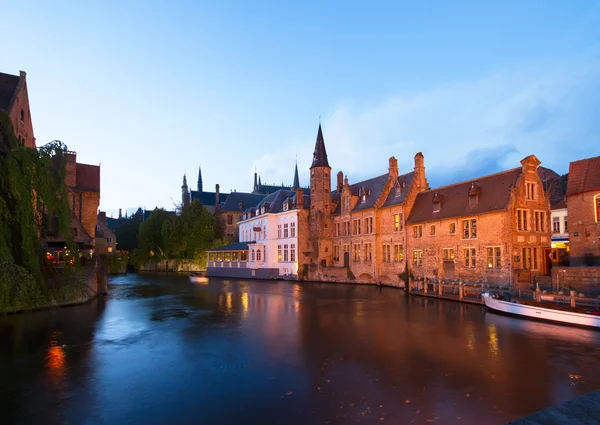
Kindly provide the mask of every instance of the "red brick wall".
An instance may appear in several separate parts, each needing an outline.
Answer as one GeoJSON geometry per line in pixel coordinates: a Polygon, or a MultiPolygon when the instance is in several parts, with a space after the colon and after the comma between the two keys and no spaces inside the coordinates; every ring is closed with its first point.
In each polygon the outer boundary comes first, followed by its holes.
{"type": "Polygon", "coordinates": [[[596,222],[594,204],[596,197],[600,197],[600,191],[580,193],[567,197],[567,204],[569,219],[570,266],[578,266],[590,264],[600,265],[600,222],[596,222]]]}
{"type": "Polygon", "coordinates": [[[8,113],[14,128],[15,135],[23,141],[24,146],[32,148],[36,148],[36,140],[34,136],[27,87],[25,72],[21,72],[21,77],[18,89],[10,111],[8,113]]]}
{"type": "Polygon", "coordinates": [[[587,295],[595,295],[600,294],[600,267],[552,267],[552,279],[553,287],[566,290],[575,290],[586,294],[587,295]]]}
{"type": "Polygon", "coordinates": [[[310,170],[310,208],[309,229],[312,254],[310,258],[314,263],[320,264],[324,260],[327,266],[332,265],[333,247],[332,243],[333,227],[331,193],[331,167],[315,167],[310,170]]]}

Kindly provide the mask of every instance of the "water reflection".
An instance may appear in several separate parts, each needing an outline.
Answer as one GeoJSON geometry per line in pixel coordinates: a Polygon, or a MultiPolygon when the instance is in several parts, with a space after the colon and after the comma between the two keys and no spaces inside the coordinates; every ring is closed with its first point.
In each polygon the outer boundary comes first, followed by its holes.
{"type": "Polygon", "coordinates": [[[319,423],[428,423],[473,423],[500,424],[600,387],[600,334],[584,330],[565,328],[488,314],[480,307],[407,296],[402,291],[355,286],[211,279],[207,285],[192,285],[185,276],[129,275],[111,280],[109,302],[99,310],[88,306],[0,318],[0,337],[8,344],[0,346],[0,411],[7,412],[8,423],[123,423],[234,424],[251,422],[296,424],[319,423]]]}

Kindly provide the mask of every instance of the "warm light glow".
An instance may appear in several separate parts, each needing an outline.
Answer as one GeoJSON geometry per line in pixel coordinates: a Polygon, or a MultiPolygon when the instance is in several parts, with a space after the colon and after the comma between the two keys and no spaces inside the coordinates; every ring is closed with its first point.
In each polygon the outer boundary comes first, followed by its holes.
{"type": "Polygon", "coordinates": [[[226,300],[227,310],[230,311],[232,310],[232,294],[231,292],[227,292],[226,295],[226,300]]]}
{"type": "Polygon", "coordinates": [[[499,349],[498,336],[496,327],[492,324],[490,324],[488,328],[489,333],[488,340],[488,345],[490,353],[495,357],[498,355],[499,349]]]}
{"type": "Polygon", "coordinates": [[[249,309],[249,297],[248,292],[244,292],[241,297],[241,301],[243,309],[243,314],[244,318],[247,314],[249,309]]]}

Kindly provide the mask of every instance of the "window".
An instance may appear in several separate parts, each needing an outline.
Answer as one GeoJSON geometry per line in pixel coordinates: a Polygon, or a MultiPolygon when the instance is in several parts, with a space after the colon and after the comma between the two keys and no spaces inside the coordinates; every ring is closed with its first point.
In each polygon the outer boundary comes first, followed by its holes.
{"type": "Polygon", "coordinates": [[[231,254],[230,252],[226,252],[224,255],[224,260],[229,262],[230,260],[231,262],[231,254]]]}
{"type": "Polygon", "coordinates": [[[227,216],[227,223],[228,225],[232,225],[233,223],[233,216],[229,214],[227,216]]]}
{"type": "Polygon", "coordinates": [[[107,237],[106,239],[107,243],[111,243],[112,242],[112,238],[111,237],[107,237]]]}
{"type": "Polygon", "coordinates": [[[283,258],[284,262],[288,262],[289,258],[288,257],[288,246],[286,243],[283,248],[283,258]]]}
{"type": "Polygon", "coordinates": [[[345,223],[344,221],[345,227],[344,232],[344,236],[349,236],[350,234],[350,221],[346,221],[345,223]]]}
{"type": "Polygon", "coordinates": [[[354,258],[353,258],[355,262],[360,261],[360,245],[358,244],[354,244],[353,247],[354,254],[354,258]]]}
{"type": "Polygon", "coordinates": [[[416,225],[418,226],[413,226],[413,238],[421,238],[422,236],[422,226],[420,225],[416,225]]]}
{"type": "Polygon", "coordinates": [[[535,211],[534,213],[535,231],[539,232],[543,232],[545,229],[545,212],[543,211],[535,211]]]}
{"type": "Polygon", "coordinates": [[[278,245],[277,248],[278,250],[277,261],[280,262],[282,261],[282,245],[278,245]]]}
{"type": "Polygon", "coordinates": [[[552,216],[552,221],[553,233],[560,233],[560,217],[555,217],[557,216],[553,217],[552,216]]]}
{"type": "Polygon", "coordinates": [[[394,247],[394,260],[395,262],[399,262],[403,260],[403,245],[401,244],[395,244],[394,247]]]}
{"type": "Polygon", "coordinates": [[[234,261],[238,261],[239,255],[239,253],[237,252],[233,252],[232,255],[232,260],[234,261]]]}
{"type": "Polygon", "coordinates": [[[251,251],[251,261],[255,261],[255,251],[253,248],[251,251]]]}
{"type": "Polygon", "coordinates": [[[537,248],[522,248],[522,254],[523,268],[531,270],[537,270],[538,266],[537,252],[537,248]]]}
{"type": "Polygon", "coordinates": [[[443,249],[443,259],[448,261],[453,260],[454,260],[454,249],[452,248],[447,248],[443,249]]]}
{"type": "Polygon", "coordinates": [[[463,231],[463,239],[476,238],[477,236],[477,221],[476,219],[472,219],[470,220],[464,220],[462,221],[463,231]]]}
{"type": "Polygon", "coordinates": [[[527,231],[528,227],[527,226],[527,210],[518,209],[517,212],[517,230],[520,231],[527,231]]]}
{"type": "Polygon", "coordinates": [[[77,236],[78,235],[78,231],[77,228],[73,228],[73,232],[74,236],[77,236]]]}
{"type": "Polygon", "coordinates": [[[456,233],[456,223],[450,223],[449,226],[449,234],[453,235],[454,234],[456,233]]]}
{"type": "Polygon", "coordinates": [[[292,222],[291,224],[290,222],[290,237],[296,237],[296,223],[292,222]]]}
{"type": "Polygon", "coordinates": [[[423,262],[423,251],[421,250],[414,250],[413,253],[413,265],[418,266],[422,266],[423,262]]]}
{"type": "Polygon", "coordinates": [[[365,220],[365,233],[369,234],[373,232],[373,217],[367,217],[365,220]]]}
{"type": "Polygon", "coordinates": [[[350,245],[346,244],[344,246],[344,253],[349,253],[349,246],[350,245]]]}
{"type": "Polygon", "coordinates": [[[439,212],[441,207],[441,202],[437,201],[438,202],[433,202],[433,212],[439,212]]]}
{"type": "Polygon", "coordinates": [[[395,195],[393,196],[398,197],[402,194],[402,189],[400,185],[397,185],[395,188],[395,195]]]}
{"type": "Polygon", "coordinates": [[[289,227],[288,223],[285,223],[284,225],[283,236],[284,238],[288,238],[289,236],[289,232],[288,225],[289,227]]]}
{"type": "Polygon", "coordinates": [[[361,197],[361,203],[365,203],[367,198],[366,192],[364,190],[361,197]]]}
{"type": "Polygon", "coordinates": [[[344,196],[343,199],[343,207],[346,211],[347,210],[350,208],[350,197],[348,196],[344,196]]]}
{"type": "Polygon", "coordinates": [[[339,245],[335,245],[334,248],[334,253],[333,257],[334,261],[339,261],[340,247],[339,245]]]}
{"type": "Polygon", "coordinates": [[[400,214],[394,214],[394,231],[400,231],[401,229],[400,218],[400,214]]]}
{"type": "Polygon", "coordinates": [[[20,121],[23,122],[25,117],[25,113],[23,109],[21,109],[20,112],[20,121]]]}
{"type": "MultiPolygon", "coordinates": [[[[568,216],[564,216],[564,232],[567,233],[568,233],[568,216]]],[[[600,210],[600,206],[598,206],[597,211],[600,210]]],[[[598,215],[598,212],[597,213],[598,215]]]]}
{"type": "Polygon", "coordinates": [[[381,259],[385,262],[390,262],[391,260],[391,249],[390,245],[383,245],[383,259],[381,259]]]}
{"type": "Polygon", "coordinates": [[[354,235],[360,235],[361,231],[361,220],[359,219],[355,219],[353,225],[354,223],[354,235]]]}
{"type": "Polygon", "coordinates": [[[436,228],[435,225],[431,225],[430,228],[430,235],[433,235],[431,236],[435,235],[436,228]]]}
{"type": "Polygon", "coordinates": [[[500,247],[491,247],[487,248],[487,268],[490,269],[494,268],[495,269],[500,269],[501,267],[501,251],[500,247]]]}
{"type": "Polygon", "coordinates": [[[261,261],[261,257],[262,253],[260,249],[259,248],[256,252],[256,261],[261,261]]]}
{"type": "Polygon", "coordinates": [[[365,261],[371,261],[372,259],[372,247],[371,243],[366,243],[365,246],[365,251],[364,258],[365,256],[365,261]]]}
{"type": "MultiPolygon", "coordinates": [[[[595,198],[595,213],[596,222],[600,222],[600,195],[596,195],[595,198]]],[[[566,233],[566,229],[567,217],[565,217],[565,231],[566,233]]]]}
{"type": "Polygon", "coordinates": [[[296,261],[296,257],[295,244],[291,244],[290,247],[290,260],[291,262],[295,262],[296,261]]]}
{"type": "Polygon", "coordinates": [[[280,239],[281,239],[282,234],[281,229],[282,231],[282,227],[281,224],[278,224],[277,227],[277,238],[280,239]]]}
{"type": "Polygon", "coordinates": [[[241,254],[241,261],[247,261],[247,253],[246,251],[242,251],[241,254]]]}
{"type": "Polygon", "coordinates": [[[283,211],[288,211],[288,204],[286,201],[283,205],[283,211]]]}
{"type": "Polygon", "coordinates": [[[464,249],[464,264],[465,268],[475,268],[476,266],[476,249],[474,248],[468,248],[464,249]]]}
{"type": "Polygon", "coordinates": [[[469,195],[469,205],[470,207],[474,207],[477,205],[478,201],[478,195],[476,194],[472,194],[474,195],[469,195]]]}
{"type": "Polygon", "coordinates": [[[336,236],[341,236],[341,223],[337,222],[339,223],[336,223],[336,236]]]}
{"type": "Polygon", "coordinates": [[[535,183],[526,182],[526,199],[529,200],[534,200],[535,198],[535,183]]]}

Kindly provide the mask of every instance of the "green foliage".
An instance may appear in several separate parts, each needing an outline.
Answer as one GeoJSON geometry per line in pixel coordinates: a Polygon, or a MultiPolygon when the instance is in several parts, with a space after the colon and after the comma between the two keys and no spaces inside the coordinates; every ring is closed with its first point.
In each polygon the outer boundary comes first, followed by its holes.
{"type": "Polygon", "coordinates": [[[138,238],[138,232],[142,222],[142,216],[135,214],[128,219],[124,219],[117,229],[116,231],[117,243],[117,248],[122,251],[126,251],[130,252],[139,247],[138,238]]]}
{"type": "Polygon", "coordinates": [[[125,273],[127,270],[127,265],[129,261],[129,255],[122,253],[118,253],[120,254],[102,256],[102,260],[106,267],[107,274],[125,273]]]}
{"type": "Polygon", "coordinates": [[[47,297],[45,293],[41,291],[39,286],[32,275],[24,268],[11,263],[0,262],[0,313],[40,307],[46,303],[47,297]]]}
{"type": "Polygon", "coordinates": [[[138,233],[139,248],[141,252],[141,255],[149,257],[156,255],[162,257],[164,252],[168,249],[168,243],[171,236],[171,227],[172,217],[163,209],[156,208],[150,215],[148,219],[141,224],[138,233]]]}
{"type": "Polygon", "coordinates": [[[9,116],[1,111],[0,116],[0,261],[24,267],[41,286],[43,280],[41,264],[44,260],[45,252],[41,245],[40,238],[48,228],[44,224],[52,224],[53,229],[65,237],[70,252],[75,253],[76,249],[73,238],[65,177],[66,172],[63,159],[67,149],[61,142],[54,141],[36,150],[22,146],[15,136],[9,116]]]}

